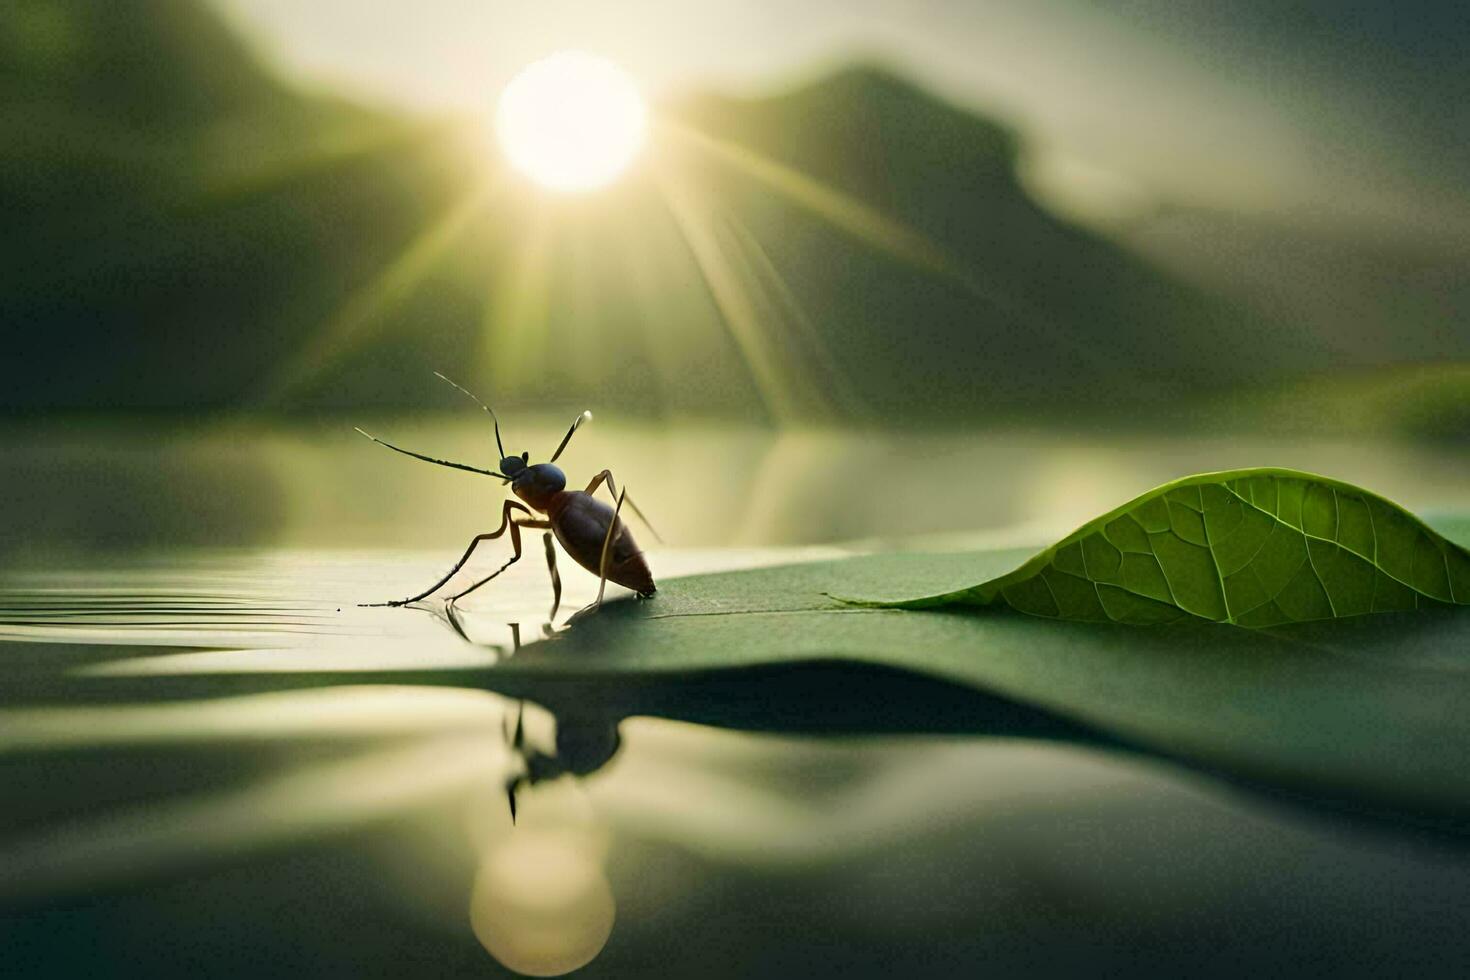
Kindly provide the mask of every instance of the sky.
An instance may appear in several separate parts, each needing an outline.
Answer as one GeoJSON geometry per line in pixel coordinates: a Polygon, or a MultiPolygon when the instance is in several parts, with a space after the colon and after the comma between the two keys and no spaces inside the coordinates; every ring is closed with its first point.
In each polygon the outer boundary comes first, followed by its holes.
{"type": "Polygon", "coordinates": [[[1102,221],[1126,219],[1130,209],[1158,203],[1268,214],[1395,234],[1436,233],[1470,241],[1470,205],[1462,191],[1465,167],[1458,160],[1465,110],[1448,111],[1470,77],[1470,22],[1457,4],[1315,0],[951,0],[550,0],[377,0],[212,0],[290,75],[377,101],[429,111],[488,111],[498,91],[520,67],[555,50],[584,47],[622,63],[652,95],[701,88],[751,95],[777,91],[854,57],[887,63],[947,98],[1000,117],[1023,132],[1028,177],[1049,195],[1102,221]]]}

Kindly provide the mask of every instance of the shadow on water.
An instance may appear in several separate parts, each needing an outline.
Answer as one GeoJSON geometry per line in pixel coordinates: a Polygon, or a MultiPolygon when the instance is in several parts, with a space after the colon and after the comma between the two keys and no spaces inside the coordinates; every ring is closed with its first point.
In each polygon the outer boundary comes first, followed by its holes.
{"type": "Polygon", "coordinates": [[[550,711],[557,723],[554,754],[532,749],[522,755],[523,767],[507,783],[512,794],[567,775],[586,777],[609,763],[620,748],[620,723],[632,717],[654,717],[731,729],[788,735],[854,736],[877,735],[958,735],[979,738],[1041,740],[1165,763],[1187,773],[1222,784],[1265,803],[1324,823],[1470,848],[1470,820],[1408,808],[1400,809],[1327,793],[1311,793],[1209,767],[1141,743],[1131,742],[1057,714],[946,682],[873,665],[809,663],[681,676],[681,693],[662,685],[618,689],[599,704],[595,694],[602,682],[494,683],[488,686],[506,696],[534,701],[550,711]]]}
{"type": "MultiPolygon", "coordinates": [[[[545,650],[520,648],[520,636],[545,638],[547,624],[505,623],[506,644],[462,643],[443,615],[435,615],[444,643],[434,665],[418,666],[398,655],[375,661],[382,639],[357,637],[317,610],[295,609],[296,622],[262,606],[254,610],[290,636],[328,649],[41,643],[0,643],[0,653],[11,671],[7,706],[193,702],[360,685],[477,690],[540,706],[555,719],[554,748],[523,747],[508,729],[504,741],[519,751],[506,776],[506,790],[523,794],[565,776],[586,777],[608,765],[621,747],[620,726],[628,718],[647,717],[748,732],[826,737],[932,735],[1041,740],[1159,761],[1301,812],[1390,832],[1470,844],[1470,824],[1461,817],[1300,788],[1209,767],[1146,742],[1133,741],[1068,714],[896,666],[831,658],[687,670],[621,671],[589,663],[585,670],[541,670],[535,661],[545,650]]],[[[249,612],[209,610],[216,626],[250,630],[249,612]]],[[[1423,646],[1436,648],[1433,623],[1425,623],[1423,646]]],[[[184,599],[168,613],[189,619],[184,599]]],[[[1412,650],[1416,644],[1399,632],[1395,642],[1412,650]]],[[[1322,631],[1308,628],[1298,631],[1309,641],[1322,631]]]]}
{"type": "MultiPolygon", "coordinates": [[[[72,915],[70,902],[102,893],[100,874],[116,889],[164,887],[182,872],[248,855],[252,864],[298,841],[398,817],[418,798],[476,788],[478,840],[459,860],[467,900],[443,914],[508,967],[534,973],[561,972],[616,953],[611,930],[636,934],[645,898],[617,862],[643,859],[635,835],[646,826],[649,839],[683,820],[687,837],[720,832],[665,802],[668,793],[708,794],[720,776],[720,762],[695,748],[675,764],[630,747],[638,718],[668,719],[718,729],[805,736],[832,747],[856,737],[942,735],[973,745],[1033,742],[1097,750],[1096,759],[1166,761],[1169,766],[1132,767],[1197,785],[1227,784],[1244,800],[1266,801],[1330,837],[1424,843],[1424,852],[1463,857],[1465,823],[1242,779],[1026,701],[894,666],[831,659],[700,669],[627,670],[591,655],[582,622],[555,634],[570,643],[519,646],[519,639],[542,638],[543,581],[528,575],[528,591],[488,597],[517,612],[478,607],[465,644],[436,610],[357,612],[350,601],[382,592],[381,561],[317,555],[130,567],[125,574],[31,575],[13,581],[0,600],[0,661],[8,670],[0,706],[0,779],[23,800],[4,823],[25,838],[0,854],[0,862],[68,897],[40,899],[72,915]],[[604,814],[589,799],[625,814],[616,849],[604,814]],[[529,704],[525,739],[517,735],[516,701],[529,704]],[[220,748],[231,734],[255,740],[241,751],[220,748]],[[598,798],[610,779],[618,793],[598,798]]],[[[778,806],[762,816],[762,794],[714,799],[712,809],[752,807],[750,836],[775,849],[793,816],[808,815],[813,829],[789,830],[792,850],[843,830],[843,809],[781,784],[767,794],[778,806]]],[[[1429,670],[1455,670],[1430,622],[1394,647],[1429,670]]],[[[941,804],[934,781],[893,781],[874,794],[908,794],[907,805],[941,804]]],[[[914,825],[919,810],[903,810],[898,847],[943,831],[914,825]]],[[[802,743],[774,741],[759,766],[807,751],[802,743]]],[[[793,777],[818,780],[831,762],[818,760],[793,777]]],[[[636,603],[619,604],[603,625],[635,612],[636,603]]],[[[691,734],[671,726],[670,742],[691,734]]]]}

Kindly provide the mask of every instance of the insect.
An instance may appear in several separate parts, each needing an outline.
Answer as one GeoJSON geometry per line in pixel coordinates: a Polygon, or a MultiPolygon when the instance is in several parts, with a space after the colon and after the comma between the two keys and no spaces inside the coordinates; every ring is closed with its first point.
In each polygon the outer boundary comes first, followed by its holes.
{"type": "Polygon", "coordinates": [[[605,767],[621,748],[619,725],[623,716],[592,710],[565,711],[559,708],[556,713],[555,748],[550,754],[528,744],[525,739],[524,702],[520,703],[513,734],[508,726],[503,730],[507,742],[520,764],[509,773],[504,784],[512,823],[516,821],[518,792],[569,775],[585,777],[605,767]]]}
{"type": "Polygon", "coordinates": [[[647,599],[657,590],[645,557],[620,516],[624,502],[647,526],[647,521],[626,494],[626,487],[619,493],[610,469],[604,469],[582,490],[566,490],[566,474],[554,464],[580,426],[591,419],[591,411],[584,411],[572,424],[548,462],[531,464],[529,452],[509,456],[504,450],[497,418],[488,404],[437,371],[435,375],[475,401],[492,419],[500,459],[498,471],[435,458],[395,446],[358,428],[358,432],[387,449],[424,461],[500,479],[509,485],[519,500],[505,500],[498,529],[476,535],[455,565],[438,581],[418,594],[400,600],[362,605],[399,607],[423,600],[438,591],[466,564],[481,542],[497,539],[509,532],[514,554],[494,572],[447,598],[446,608],[457,631],[460,627],[454,617],[454,603],[489,583],[522,557],[521,529],[543,529],[546,556],[554,593],[552,619],[560,605],[561,587],[552,535],[579,566],[600,577],[598,598],[588,609],[600,607],[608,580],[625,587],[647,599]],[[604,482],[616,501],[615,507],[592,496],[604,482]]]}

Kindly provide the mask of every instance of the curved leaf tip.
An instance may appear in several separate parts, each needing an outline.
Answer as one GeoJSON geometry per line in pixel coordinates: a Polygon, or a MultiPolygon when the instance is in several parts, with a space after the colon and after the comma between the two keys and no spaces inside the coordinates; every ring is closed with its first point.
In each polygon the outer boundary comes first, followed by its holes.
{"type": "Polygon", "coordinates": [[[1434,532],[1402,508],[1361,488],[1311,474],[1281,469],[1252,469],[1195,475],[1161,486],[1092,521],[1007,574],[956,591],[895,601],[844,600],[899,609],[960,605],[1006,605],[1031,615],[1080,621],[1155,624],[1200,619],[1249,627],[1263,627],[1438,605],[1470,604],[1470,553],[1434,532]]]}

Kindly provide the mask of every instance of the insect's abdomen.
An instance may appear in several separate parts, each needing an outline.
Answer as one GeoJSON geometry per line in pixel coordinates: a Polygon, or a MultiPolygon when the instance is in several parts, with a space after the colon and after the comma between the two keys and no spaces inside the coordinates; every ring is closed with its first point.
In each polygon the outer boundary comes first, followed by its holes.
{"type": "MultiPolygon", "coordinates": [[[[549,511],[553,532],[565,551],[582,567],[595,575],[600,575],[601,556],[609,525],[614,519],[614,507],[579,490],[560,493],[549,511]]],[[[651,573],[639,547],[620,516],[614,528],[608,556],[607,571],[609,580],[644,595],[653,594],[656,590],[651,573]]]]}

